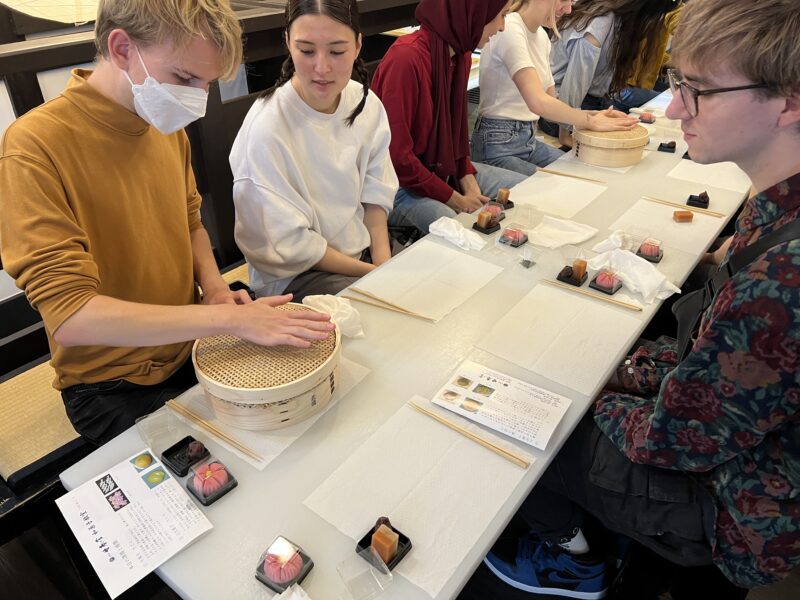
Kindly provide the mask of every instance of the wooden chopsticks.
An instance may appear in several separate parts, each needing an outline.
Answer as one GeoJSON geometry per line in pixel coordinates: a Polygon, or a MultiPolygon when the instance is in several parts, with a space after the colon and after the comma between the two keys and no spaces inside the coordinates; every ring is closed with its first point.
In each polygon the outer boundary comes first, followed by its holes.
{"type": "Polygon", "coordinates": [[[342,296],[349,299],[358,301],[390,310],[429,321],[433,322],[435,319],[406,309],[398,305],[392,303],[369,292],[365,291],[353,286],[351,286],[348,291],[356,292],[377,302],[366,302],[368,301],[356,297],[348,296],[342,296]]]}
{"type": "Polygon", "coordinates": [[[502,448],[479,436],[474,434],[455,423],[441,416],[435,412],[427,409],[413,402],[408,402],[412,407],[418,411],[434,419],[455,431],[474,441],[519,466],[526,469],[530,466],[530,462],[516,454],[502,448]]]}
{"type": "Polygon", "coordinates": [[[580,288],[557,281],[553,280],[544,279],[540,282],[553,286],[561,288],[596,299],[617,305],[633,311],[642,311],[642,308],[636,305],[601,295],[589,292],[580,288]]]}
{"type": "Polygon", "coordinates": [[[607,182],[600,180],[582,176],[572,174],[550,169],[546,168],[538,167],[537,172],[572,178],[606,185],[607,182]]]}
{"type": "Polygon", "coordinates": [[[726,216],[722,213],[701,208],[695,207],[650,196],[643,194],[642,198],[651,202],[674,207],[680,209],[685,210],[720,218],[726,216]]]}
{"type": "Polygon", "coordinates": [[[171,409],[202,428],[256,461],[263,462],[264,458],[249,448],[228,435],[198,415],[188,408],[174,400],[168,400],[165,404],[171,409]]]}

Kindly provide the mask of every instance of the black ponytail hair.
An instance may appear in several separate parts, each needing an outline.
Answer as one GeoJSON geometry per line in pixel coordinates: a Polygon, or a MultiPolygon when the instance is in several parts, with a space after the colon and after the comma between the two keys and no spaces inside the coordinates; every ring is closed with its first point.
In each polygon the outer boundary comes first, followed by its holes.
{"type": "MultiPolygon", "coordinates": [[[[359,14],[355,0],[287,0],[285,12],[286,24],[285,32],[287,44],[290,29],[293,22],[302,15],[322,15],[327,16],[351,28],[357,40],[361,32],[359,22],[359,14]]],[[[357,80],[363,85],[363,94],[360,102],[346,119],[347,126],[351,126],[359,114],[363,111],[369,92],[369,74],[363,59],[359,56],[355,59],[354,70],[357,80]]],[[[269,99],[279,87],[290,81],[295,72],[295,67],[290,54],[282,64],[280,74],[274,85],[263,92],[258,98],[269,99]]]]}

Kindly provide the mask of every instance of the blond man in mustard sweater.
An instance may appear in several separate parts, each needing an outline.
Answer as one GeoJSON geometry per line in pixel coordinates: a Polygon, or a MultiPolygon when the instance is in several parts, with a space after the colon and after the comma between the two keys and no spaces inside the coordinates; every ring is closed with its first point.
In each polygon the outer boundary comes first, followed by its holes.
{"type": "Polygon", "coordinates": [[[182,128],[204,114],[208,86],[214,79],[233,76],[242,58],[241,28],[227,0],[100,0],[96,25],[98,65],[95,71],[76,70],[62,95],[19,118],[7,131],[0,150],[0,250],[4,266],[43,317],[56,375],[54,386],[62,392],[66,411],[76,430],[92,443],[101,444],[132,425],[136,418],[151,411],[195,382],[189,358],[192,339],[227,332],[264,345],[289,344],[303,348],[326,336],[332,326],[327,317],[306,312],[288,313],[273,308],[291,299],[286,295],[250,302],[246,295],[232,293],[219,274],[200,215],[200,199],[191,167],[189,142],[182,128]],[[205,291],[202,305],[195,304],[195,281],[205,291]]]}

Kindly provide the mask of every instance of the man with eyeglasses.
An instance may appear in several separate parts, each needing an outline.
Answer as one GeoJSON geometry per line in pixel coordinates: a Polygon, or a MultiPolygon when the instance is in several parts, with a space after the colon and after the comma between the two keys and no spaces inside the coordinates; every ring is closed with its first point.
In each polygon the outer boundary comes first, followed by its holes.
{"type": "MultiPolygon", "coordinates": [[[[721,266],[706,288],[676,303],[679,340],[663,339],[642,344],[623,364],[595,402],[593,413],[581,422],[517,513],[529,529],[521,538],[501,538],[486,559],[487,566],[505,582],[525,591],[581,598],[600,598],[606,593],[598,565],[603,559],[592,554],[581,528],[586,511],[609,529],[627,536],[678,566],[708,566],[700,571],[665,567],[659,574],[669,579],[671,598],[745,598],[748,589],[770,584],[789,574],[800,562],[800,193],[800,4],[797,0],[695,0],[687,5],[672,45],[677,69],[669,74],[674,96],[666,115],[680,121],[692,160],[705,164],[732,160],[747,173],[754,185],[731,238],[720,254],[721,266]]],[[[653,572],[636,581],[635,593],[625,588],[630,569],[615,597],[651,598],[666,590],[653,572]]]]}

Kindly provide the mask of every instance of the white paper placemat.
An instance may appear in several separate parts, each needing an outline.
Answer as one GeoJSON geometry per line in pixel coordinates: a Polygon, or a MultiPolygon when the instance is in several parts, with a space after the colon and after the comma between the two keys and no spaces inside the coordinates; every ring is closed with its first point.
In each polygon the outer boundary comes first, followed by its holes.
{"type": "Polygon", "coordinates": [[[535,287],[518,303],[498,321],[489,333],[478,345],[482,349],[585,395],[590,396],[606,382],[608,370],[616,363],[616,356],[605,349],[626,348],[633,344],[640,324],[640,317],[633,316],[626,310],[574,294],[569,291],[540,284],[535,287]]]}
{"type": "Polygon", "coordinates": [[[724,219],[699,213],[693,213],[693,220],[689,223],[678,223],[674,221],[673,214],[678,208],[649,201],[642,199],[637,202],[608,228],[613,231],[618,229],[629,231],[635,228],[646,231],[648,236],[662,241],[666,253],[671,249],[677,249],[695,255],[704,252],[713,239],[714,232],[723,224],[724,219]]]}
{"type": "MultiPolygon", "coordinates": [[[[371,436],[363,445],[305,500],[305,505],[355,541],[359,539],[372,527],[378,516],[387,515],[395,527],[411,539],[413,548],[394,570],[434,597],[439,593],[523,477],[525,470],[405,404],[371,436]],[[455,523],[448,516],[458,514],[455,523]]],[[[476,427],[457,415],[442,411],[452,421],[476,427]]],[[[427,403],[425,399],[416,396],[413,401],[427,403]]],[[[493,434],[484,430],[482,436],[492,438],[493,434]]]]}
{"type": "Polygon", "coordinates": [[[3,0],[2,4],[30,16],[71,24],[79,24],[94,20],[97,14],[99,0],[3,0]]]}
{"type": "Polygon", "coordinates": [[[744,193],[750,189],[751,182],[747,175],[737,166],[731,162],[725,162],[709,164],[700,164],[688,159],[683,159],[668,173],[668,177],[699,183],[703,185],[744,193]]]}
{"type": "MultiPolygon", "coordinates": [[[[603,185],[563,176],[538,172],[513,188],[512,197],[515,204],[530,204],[545,213],[564,218],[571,218],[587,206],[608,189],[603,185]]],[[[557,171],[560,160],[551,166],[557,171]]]]}
{"type": "MultiPolygon", "coordinates": [[[[272,431],[249,431],[225,425],[217,419],[201,385],[195,386],[177,398],[175,400],[236,440],[263,457],[262,461],[255,460],[214,436],[215,441],[259,470],[263,469],[312,426],[316,421],[366,377],[370,370],[342,356],[337,375],[337,385],[328,407],[321,412],[306,420],[289,427],[272,431]]],[[[205,430],[195,425],[190,421],[185,421],[205,436],[212,435],[205,430]]]]}
{"type": "Polygon", "coordinates": [[[402,308],[438,321],[468,299],[501,272],[503,268],[434,241],[422,240],[394,258],[384,266],[360,279],[353,287],[402,308]]]}

